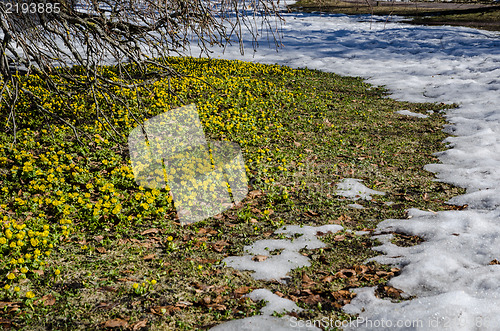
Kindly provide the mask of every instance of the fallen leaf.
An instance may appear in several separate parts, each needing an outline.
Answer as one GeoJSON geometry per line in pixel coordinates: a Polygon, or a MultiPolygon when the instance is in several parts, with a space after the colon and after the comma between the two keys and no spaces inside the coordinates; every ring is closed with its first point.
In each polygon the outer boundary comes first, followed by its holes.
{"type": "Polygon", "coordinates": [[[304,302],[310,305],[317,305],[318,303],[323,301],[323,300],[320,295],[316,294],[315,295],[311,295],[301,300],[304,302]]]}
{"type": "Polygon", "coordinates": [[[368,266],[362,265],[357,265],[353,267],[355,268],[354,269],[355,273],[359,275],[359,274],[363,274],[371,270],[370,269],[368,266]]]}
{"type": "Polygon", "coordinates": [[[145,235],[153,233],[155,234],[159,232],[160,230],[156,228],[152,228],[147,230],[146,230],[142,232],[141,231],[141,235],[145,235]]]}
{"type": "Polygon", "coordinates": [[[243,286],[238,288],[233,291],[234,295],[238,298],[251,291],[254,288],[247,286],[243,286]]]}
{"type": "Polygon", "coordinates": [[[97,247],[96,249],[99,253],[103,254],[106,253],[106,249],[103,247],[97,247]]]}
{"type": "Polygon", "coordinates": [[[489,264],[490,265],[499,265],[500,264],[500,260],[499,262],[497,259],[492,260],[489,264]]]}
{"type": "Polygon", "coordinates": [[[301,145],[301,143],[294,141],[294,145],[297,147],[300,147],[301,145]]]}
{"type": "Polygon", "coordinates": [[[186,301],[181,301],[177,302],[175,306],[177,307],[184,308],[188,307],[189,306],[194,305],[190,302],[186,301]]]}
{"type": "Polygon", "coordinates": [[[156,306],[150,309],[151,313],[158,315],[171,314],[171,312],[180,310],[181,308],[169,305],[170,306],[156,306]]]}
{"type": "Polygon", "coordinates": [[[350,278],[356,275],[356,274],[355,270],[351,269],[342,269],[334,275],[340,278],[350,278]]]}
{"type": "Polygon", "coordinates": [[[42,304],[45,306],[51,306],[55,304],[56,302],[56,298],[51,294],[49,294],[44,296],[39,300],[44,303],[42,304]]]}
{"type": "Polygon", "coordinates": [[[334,241],[343,241],[345,238],[345,236],[343,235],[337,235],[334,237],[334,241]]]}
{"type": "Polygon", "coordinates": [[[261,255],[257,255],[253,257],[252,256],[252,260],[257,262],[261,262],[267,259],[268,257],[269,256],[261,255]]]}
{"type": "Polygon", "coordinates": [[[136,331],[140,329],[148,327],[147,326],[147,324],[148,320],[142,320],[132,324],[132,326],[131,327],[133,331],[136,331]]]}
{"type": "Polygon", "coordinates": [[[260,210],[256,208],[251,208],[251,211],[256,214],[261,214],[261,210],[260,210]]]}
{"type": "Polygon", "coordinates": [[[310,283],[313,282],[310,278],[306,273],[303,273],[302,276],[302,282],[306,283],[310,283]]]}
{"type": "Polygon", "coordinates": [[[312,217],[319,216],[319,213],[315,212],[311,210],[309,210],[305,213],[303,213],[307,216],[312,217]]]}
{"type": "Polygon", "coordinates": [[[154,254],[150,254],[145,256],[144,255],[143,260],[147,261],[152,260],[157,256],[154,254]]]}
{"type": "Polygon", "coordinates": [[[253,190],[248,193],[248,197],[251,199],[253,199],[257,197],[262,195],[262,191],[258,190],[253,190]]]}
{"type": "Polygon", "coordinates": [[[100,242],[104,239],[104,236],[100,235],[99,236],[95,236],[94,239],[95,241],[100,242]]]}
{"type": "Polygon", "coordinates": [[[210,304],[206,306],[209,308],[210,308],[221,311],[226,310],[226,306],[221,304],[213,303],[215,304],[210,304]]]}
{"type": "Polygon", "coordinates": [[[107,320],[109,321],[104,322],[103,326],[107,328],[120,328],[118,327],[127,328],[128,326],[128,322],[122,319],[116,318],[118,319],[107,320]]]}
{"type": "Polygon", "coordinates": [[[330,275],[328,276],[326,276],[321,279],[322,282],[326,282],[328,283],[333,281],[334,277],[335,276],[330,275]]]}
{"type": "Polygon", "coordinates": [[[44,275],[44,271],[42,270],[31,270],[31,272],[32,272],[38,275],[38,276],[42,276],[44,275]]]}
{"type": "Polygon", "coordinates": [[[19,307],[21,303],[22,302],[0,302],[0,309],[2,309],[6,307],[10,308],[11,307],[19,307]]]}
{"type": "Polygon", "coordinates": [[[222,252],[222,251],[226,245],[230,244],[229,243],[225,241],[220,240],[212,244],[213,251],[214,250],[218,252],[222,252]]]}

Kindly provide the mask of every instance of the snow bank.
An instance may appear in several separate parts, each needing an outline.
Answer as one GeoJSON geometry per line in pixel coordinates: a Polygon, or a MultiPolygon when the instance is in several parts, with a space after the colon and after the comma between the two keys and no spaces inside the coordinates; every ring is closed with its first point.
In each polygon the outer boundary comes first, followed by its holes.
{"type": "Polygon", "coordinates": [[[251,245],[244,248],[247,253],[243,256],[238,256],[228,257],[223,260],[228,266],[240,270],[254,270],[252,275],[255,279],[284,281],[287,277],[287,273],[293,269],[304,266],[310,266],[309,258],[298,252],[303,248],[312,249],[324,247],[326,245],[315,236],[319,232],[325,233],[330,232],[334,233],[343,230],[342,226],[338,225],[326,225],[317,227],[307,226],[288,225],[278,229],[275,233],[284,235],[291,239],[276,239],[260,240],[251,245]],[[271,255],[273,251],[280,251],[279,254],[271,255]]]}
{"type": "MultiPolygon", "coordinates": [[[[371,195],[385,195],[385,192],[378,191],[370,189],[362,184],[362,180],[358,179],[350,178],[344,178],[341,182],[337,184],[337,189],[336,194],[350,199],[351,200],[357,200],[361,199],[366,200],[372,200],[371,195]]],[[[357,205],[355,208],[359,208],[357,205]]]]}
{"type": "MultiPolygon", "coordinates": [[[[386,17],[349,17],[341,15],[283,14],[287,20],[282,39],[284,47],[280,52],[260,47],[257,52],[240,57],[237,47],[227,49],[225,54],[215,53],[214,57],[283,64],[293,67],[306,67],[348,75],[362,76],[371,83],[389,88],[393,98],[415,102],[437,102],[458,103],[460,107],[445,113],[450,124],[445,129],[454,136],[447,139],[449,149],[438,154],[441,164],[428,165],[425,169],[435,172],[438,180],[467,188],[467,194],[452,199],[450,203],[469,204],[466,210],[434,213],[411,211],[412,218],[408,220],[386,220],[376,228],[382,237],[384,232],[396,231],[423,236],[426,241],[416,246],[404,248],[389,244],[389,234],[381,238],[385,243],[377,249],[386,254],[376,258],[381,262],[398,264],[403,272],[391,280],[391,284],[416,297],[410,300],[394,303],[389,300],[376,298],[372,288],[358,289],[356,298],[345,308],[346,312],[359,314],[357,329],[372,330],[430,329],[441,330],[498,330],[500,319],[498,312],[500,305],[500,265],[488,264],[500,256],[500,211],[500,34],[460,27],[407,25],[399,22],[386,22],[386,17]]],[[[260,45],[268,45],[264,38],[260,45]]]]}

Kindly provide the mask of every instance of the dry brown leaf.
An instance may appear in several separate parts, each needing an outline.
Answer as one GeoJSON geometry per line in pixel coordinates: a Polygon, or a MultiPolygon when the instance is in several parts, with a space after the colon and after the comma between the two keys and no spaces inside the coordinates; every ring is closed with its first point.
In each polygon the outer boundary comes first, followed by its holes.
{"type": "Polygon", "coordinates": [[[234,293],[237,298],[238,296],[238,298],[251,291],[254,288],[247,286],[243,286],[236,289],[235,289],[233,293],[234,293]]]}
{"type": "Polygon", "coordinates": [[[297,147],[300,147],[301,145],[301,143],[294,141],[294,145],[297,147]]]}
{"type": "Polygon", "coordinates": [[[261,210],[260,210],[256,208],[251,208],[251,211],[256,214],[261,214],[261,210]]]}
{"type": "Polygon", "coordinates": [[[215,304],[210,304],[206,306],[209,308],[210,308],[221,311],[226,310],[226,306],[222,304],[221,304],[213,303],[215,304]]]}
{"type": "Polygon", "coordinates": [[[142,320],[132,324],[132,326],[131,327],[133,331],[136,331],[140,329],[148,327],[147,326],[147,324],[148,320],[142,320]]]}
{"type": "Polygon", "coordinates": [[[169,305],[167,306],[156,306],[150,309],[151,313],[158,315],[171,314],[171,312],[180,310],[181,308],[169,305]]]}
{"type": "Polygon", "coordinates": [[[2,309],[6,307],[19,307],[21,303],[22,302],[0,302],[0,309],[2,309]]]}
{"type": "Polygon", "coordinates": [[[42,304],[45,306],[51,306],[55,304],[56,302],[56,298],[51,294],[49,294],[44,296],[39,300],[44,303],[42,304]]]}
{"type": "Polygon", "coordinates": [[[311,210],[308,210],[307,213],[308,214],[312,216],[317,216],[320,214],[311,210]]]}
{"type": "Polygon", "coordinates": [[[497,259],[492,260],[489,264],[490,265],[499,265],[500,264],[500,260],[499,262],[497,259]]]}
{"type": "Polygon", "coordinates": [[[150,254],[145,256],[144,255],[143,260],[147,261],[152,260],[157,256],[154,254],[150,254]]]}
{"type": "Polygon", "coordinates": [[[306,273],[303,273],[302,276],[302,282],[305,283],[309,283],[313,282],[310,278],[306,273]]]}
{"type": "Polygon", "coordinates": [[[315,295],[311,295],[306,297],[306,298],[300,300],[310,305],[317,305],[318,303],[323,301],[323,300],[320,295],[316,294],[315,295]]]}
{"type": "Polygon", "coordinates": [[[145,235],[153,233],[155,234],[159,232],[160,232],[160,230],[156,228],[153,228],[146,230],[142,232],[141,231],[141,235],[145,235]]]}
{"type": "Polygon", "coordinates": [[[118,319],[107,320],[109,321],[104,322],[103,326],[107,328],[120,328],[118,327],[127,328],[128,326],[128,322],[122,319],[116,318],[118,319]]]}
{"type": "Polygon", "coordinates": [[[44,271],[42,270],[31,270],[31,272],[32,272],[38,275],[38,276],[42,276],[44,275],[44,271]]]}
{"type": "Polygon", "coordinates": [[[226,245],[230,244],[226,241],[225,241],[220,240],[212,244],[213,251],[214,250],[218,252],[222,252],[222,251],[226,245]]]}
{"type": "Polygon", "coordinates": [[[327,282],[328,283],[333,281],[334,280],[334,276],[333,275],[329,275],[324,277],[320,280],[323,282],[327,282]]]}
{"type": "Polygon", "coordinates": [[[368,266],[362,265],[357,265],[355,266],[354,267],[355,273],[359,275],[359,274],[363,274],[371,270],[370,269],[368,266]]]}
{"type": "Polygon", "coordinates": [[[257,255],[253,257],[252,256],[252,260],[257,262],[261,262],[267,259],[268,257],[269,256],[261,255],[257,255]]]}
{"type": "Polygon", "coordinates": [[[248,197],[251,199],[253,199],[257,197],[262,195],[262,191],[258,190],[253,190],[248,193],[248,197]]]}
{"type": "Polygon", "coordinates": [[[96,249],[99,253],[103,254],[106,253],[106,249],[103,247],[97,247],[96,249]]]}
{"type": "Polygon", "coordinates": [[[175,304],[176,307],[185,308],[189,306],[194,305],[190,302],[186,301],[180,301],[175,304]]]}
{"type": "Polygon", "coordinates": [[[356,275],[356,274],[355,270],[351,269],[342,269],[338,272],[337,272],[335,276],[341,278],[350,278],[356,275]]]}
{"type": "Polygon", "coordinates": [[[334,241],[343,241],[345,238],[345,236],[343,235],[337,235],[334,237],[334,241]]]}
{"type": "Polygon", "coordinates": [[[99,236],[95,236],[94,239],[95,241],[100,242],[104,239],[104,236],[100,235],[99,236]]]}

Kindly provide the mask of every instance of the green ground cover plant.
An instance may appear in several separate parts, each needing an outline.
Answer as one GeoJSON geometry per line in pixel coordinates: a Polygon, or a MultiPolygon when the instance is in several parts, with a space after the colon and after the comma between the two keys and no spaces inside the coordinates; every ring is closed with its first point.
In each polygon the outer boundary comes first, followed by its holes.
{"type": "MultiPolygon", "coordinates": [[[[255,288],[266,288],[305,307],[299,318],[344,320],[352,318],[340,310],[352,297],[349,288],[378,285],[379,295],[401,300],[398,290],[386,285],[388,279],[399,272],[397,268],[364,262],[377,253],[370,249],[377,244],[366,235],[356,235],[348,230],[372,231],[383,219],[406,217],[405,209],[413,207],[435,211],[453,208],[443,202],[462,191],[449,185],[433,181],[433,174],[422,170],[423,165],[437,161],[433,153],[444,149],[442,128],[445,122],[441,111],[455,105],[406,103],[389,99],[383,87],[373,87],[359,79],[311,70],[233,61],[186,58],[165,58],[165,63],[182,74],[138,89],[117,88],[117,92],[128,98],[129,104],[111,104],[112,116],[95,118],[95,101],[83,92],[70,99],[68,111],[59,96],[48,93],[44,81],[35,75],[21,78],[25,88],[44,101],[44,107],[62,114],[79,132],[78,139],[68,125],[46,117],[31,106],[30,97],[21,94],[22,101],[18,110],[18,142],[12,146],[12,136],[3,130],[0,134],[0,325],[6,329],[43,330],[79,330],[103,328],[166,330],[207,329],[224,321],[258,314],[263,302],[255,302],[242,296],[255,288]],[[142,188],[135,183],[126,146],[128,133],[139,123],[160,113],[189,103],[196,103],[207,138],[238,142],[243,151],[251,189],[246,199],[223,213],[201,222],[183,226],[178,222],[169,190],[142,188]],[[277,237],[273,232],[284,224],[318,225],[340,223],[346,232],[321,236],[327,248],[301,251],[311,259],[312,265],[291,271],[289,284],[254,280],[249,271],[237,271],[224,266],[221,260],[228,256],[243,254],[243,247],[260,239],[277,237]],[[351,201],[335,195],[335,183],[349,177],[363,179],[366,186],[387,193],[372,200],[358,202],[364,209],[350,208],[351,201]],[[395,114],[401,108],[421,113],[433,112],[423,119],[395,114]]],[[[395,244],[411,245],[421,242],[421,238],[396,234],[395,244]]],[[[115,67],[102,67],[110,79],[117,79],[115,67]]],[[[61,79],[60,84],[70,90],[72,84],[61,79]]]]}

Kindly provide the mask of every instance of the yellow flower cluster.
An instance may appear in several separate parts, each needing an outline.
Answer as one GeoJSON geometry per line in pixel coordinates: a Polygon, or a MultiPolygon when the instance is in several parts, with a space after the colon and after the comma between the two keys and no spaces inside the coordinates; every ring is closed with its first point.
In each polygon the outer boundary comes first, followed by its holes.
{"type": "Polygon", "coordinates": [[[7,216],[0,215],[1,219],[0,246],[0,255],[4,262],[0,264],[0,286],[7,290],[11,287],[11,285],[19,279],[24,279],[31,270],[37,270],[45,264],[44,260],[51,252],[54,246],[52,242],[50,228],[47,224],[40,226],[40,222],[32,222],[32,227],[28,226],[13,219],[7,216]]]}

